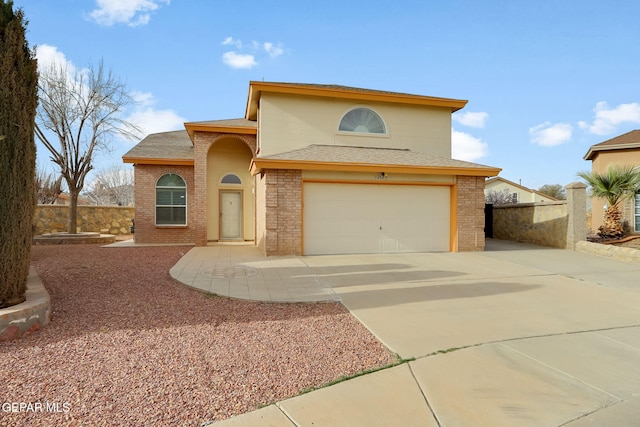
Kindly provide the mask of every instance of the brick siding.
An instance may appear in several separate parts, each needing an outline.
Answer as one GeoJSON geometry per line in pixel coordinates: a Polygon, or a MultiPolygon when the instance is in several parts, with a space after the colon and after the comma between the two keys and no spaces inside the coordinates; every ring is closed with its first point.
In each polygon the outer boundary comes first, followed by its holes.
{"type": "Polygon", "coordinates": [[[136,243],[183,243],[188,244],[194,242],[195,226],[194,197],[195,193],[193,167],[189,166],[136,165],[134,174],[135,184],[135,232],[134,236],[136,243]],[[158,179],[162,176],[169,173],[181,176],[185,181],[187,188],[187,226],[155,226],[155,187],[158,179]]]}
{"type": "Polygon", "coordinates": [[[208,153],[212,145],[218,140],[222,138],[233,138],[245,143],[251,150],[253,156],[256,152],[256,139],[255,135],[233,135],[221,133],[207,132],[195,132],[194,139],[194,180],[196,189],[195,202],[195,229],[194,242],[196,246],[207,246],[207,163],[208,153]]]}
{"type": "Polygon", "coordinates": [[[459,252],[483,251],[485,246],[484,223],[484,213],[485,199],[484,195],[485,181],[485,177],[465,176],[457,176],[457,243],[459,252]]]}
{"type": "MultiPolygon", "coordinates": [[[[265,235],[259,245],[263,245],[266,256],[301,255],[302,251],[302,173],[298,170],[266,170],[262,179],[264,195],[257,198],[261,200],[264,196],[264,215],[256,215],[264,218],[265,235]]],[[[262,209],[258,204],[258,210],[262,209]]]]}

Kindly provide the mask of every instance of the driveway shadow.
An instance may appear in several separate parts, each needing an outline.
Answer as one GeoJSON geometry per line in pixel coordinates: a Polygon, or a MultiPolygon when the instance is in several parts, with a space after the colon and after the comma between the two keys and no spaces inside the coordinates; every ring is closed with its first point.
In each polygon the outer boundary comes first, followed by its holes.
{"type": "Polygon", "coordinates": [[[431,281],[441,279],[448,279],[465,275],[465,273],[455,271],[422,269],[416,270],[414,266],[409,264],[393,263],[385,264],[368,264],[322,267],[311,267],[318,280],[328,283],[333,288],[356,286],[386,284],[384,283],[413,282],[431,281]]]}
{"type": "Polygon", "coordinates": [[[519,283],[471,282],[469,283],[426,284],[419,286],[403,287],[399,286],[376,290],[366,290],[350,292],[338,292],[346,306],[351,310],[393,306],[396,305],[445,300],[479,298],[511,293],[524,292],[541,287],[540,285],[531,285],[519,283]]]}

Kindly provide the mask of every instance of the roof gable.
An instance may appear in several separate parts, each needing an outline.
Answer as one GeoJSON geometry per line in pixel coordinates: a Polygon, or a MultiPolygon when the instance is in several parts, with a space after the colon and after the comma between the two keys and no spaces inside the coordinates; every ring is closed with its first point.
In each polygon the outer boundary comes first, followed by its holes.
{"type": "Polygon", "coordinates": [[[640,149],[640,130],[633,130],[624,134],[597,144],[591,146],[583,158],[586,160],[593,160],[598,153],[615,150],[628,149],[640,149]]]}

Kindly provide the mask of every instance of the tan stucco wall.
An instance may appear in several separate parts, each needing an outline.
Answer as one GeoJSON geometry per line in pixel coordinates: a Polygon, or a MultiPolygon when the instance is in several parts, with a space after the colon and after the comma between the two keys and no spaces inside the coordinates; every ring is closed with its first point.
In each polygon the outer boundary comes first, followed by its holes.
{"type": "MultiPolygon", "coordinates": [[[[640,166],[640,150],[635,150],[617,150],[610,152],[602,152],[598,154],[592,162],[592,171],[604,172],[609,165],[615,164],[640,166]]],[[[591,208],[592,213],[591,228],[593,232],[597,232],[599,227],[602,225],[605,208],[606,200],[603,199],[593,198],[591,208]]],[[[624,202],[622,206],[624,219],[630,227],[629,231],[633,232],[638,230],[634,230],[634,224],[633,211],[634,203],[632,199],[624,202]]]]}
{"type": "Polygon", "coordinates": [[[366,103],[337,99],[329,99],[294,95],[263,93],[261,98],[259,122],[260,132],[260,148],[259,157],[298,149],[313,144],[378,147],[379,148],[403,148],[451,158],[451,112],[449,108],[415,106],[381,103],[366,103]],[[338,132],[339,123],[345,113],[356,107],[369,107],[381,116],[387,128],[387,135],[362,135],[346,132],[338,132]]]}
{"type": "Polygon", "coordinates": [[[243,240],[254,240],[254,208],[255,208],[253,183],[254,179],[249,172],[249,166],[252,156],[250,149],[244,144],[232,139],[221,139],[211,146],[207,158],[207,241],[220,240],[220,190],[241,190],[243,197],[243,240]],[[242,180],[242,185],[231,185],[219,183],[226,174],[235,174],[242,180]]]}
{"type": "MultiPolygon", "coordinates": [[[[130,226],[133,225],[134,211],[134,207],[104,206],[78,206],[78,213],[77,224],[79,232],[100,232],[106,234],[122,235],[130,233],[130,226]]],[[[38,205],[36,208],[33,222],[35,235],[40,235],[49,233],[66,232],[68,228],[69,214],[69,206],[65,205],[38,205]]]]}
{"type": "Polygon", "coordinates": [[[255,244],[265,255],[267,250],[266,245],[266,178],[264,173],[256,175],[255,180],[255,244]]]}

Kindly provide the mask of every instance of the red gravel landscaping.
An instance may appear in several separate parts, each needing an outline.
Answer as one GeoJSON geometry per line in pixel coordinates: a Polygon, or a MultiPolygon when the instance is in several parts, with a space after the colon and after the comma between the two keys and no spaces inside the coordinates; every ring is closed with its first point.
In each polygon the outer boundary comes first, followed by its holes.
{"type": "Polygon", "coordinates": [[[396,361],[396,357],[381,344],[340,303],[300,304],[272,304],[238,301],[204,295],[171,279],[167,272],[190,247],[151,247],[105,248],[95,245],[33,246],[32,261],[51,297],[52,307],[51,323],[43,329],[18,341],[0,344],[0,425],[5,426],[198,426],[207,421],[224,419],[291,396],[340,378],[396,361]]]}

